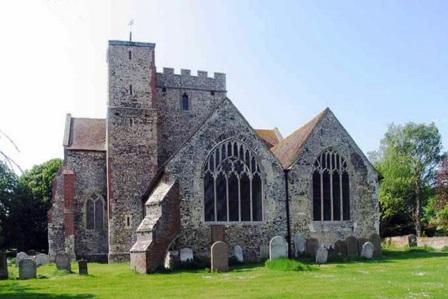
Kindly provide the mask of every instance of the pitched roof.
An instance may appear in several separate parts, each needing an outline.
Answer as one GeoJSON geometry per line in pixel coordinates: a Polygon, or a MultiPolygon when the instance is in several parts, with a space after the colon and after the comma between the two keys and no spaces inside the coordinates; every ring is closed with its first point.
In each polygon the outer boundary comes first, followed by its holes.
{"type": "Polygon", "coordinates": [[[268,146],[270,148],[271,148],[277,144],[283,139],[280,133],[277,128],[273,128],[275,129],[255,129],[257,135],[263,139],[268,146]]]}
{"type": "Polygon", "coordinates": [[[67,126],[70,126],[65,130],[69,133],[67,143],[68,144],[64,144],[67,149],[76,150],[106,151],[105,143],[106,137],[106,123],[105,119],[81,118],[73,118],[68,116],[67,126]]]}
{"type": "Polygon", "coordinates": [[[287,168],[293,164],[313,130],[320,122],[329,111],[327,107],[325,110],[320,113],[307,123],[292,133],[272,148],[270,149],[273,153],[282,164],[283,168],[287,168]]]}

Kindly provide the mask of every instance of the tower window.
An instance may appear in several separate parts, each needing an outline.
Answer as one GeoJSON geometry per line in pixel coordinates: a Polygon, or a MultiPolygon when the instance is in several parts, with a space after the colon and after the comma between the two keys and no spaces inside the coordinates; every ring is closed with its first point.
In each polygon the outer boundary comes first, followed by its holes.
{"type": "Polygon", "coordinates": [[[211,91],[210,93],[213,97],[215,95],[215,91],[211,91]]]}
{"type": "Polygon", "coordinates": [[[182,105],[182,110],[187,111],[189,110],[189,98],[187,94],[185,92],[182,96],[182,100],[181,107],[182,105]]]}
{"type": "Polygon", "coordinates": [[[129,91],[130,95],[133,95],[133,89],[131,84],[129,87],[129,91]]]}
{"type": "Polygon", "coordinates": [[[129,59],[130,61],[132,58],[132,54],[131,50],[128,51],[129,59]]]}

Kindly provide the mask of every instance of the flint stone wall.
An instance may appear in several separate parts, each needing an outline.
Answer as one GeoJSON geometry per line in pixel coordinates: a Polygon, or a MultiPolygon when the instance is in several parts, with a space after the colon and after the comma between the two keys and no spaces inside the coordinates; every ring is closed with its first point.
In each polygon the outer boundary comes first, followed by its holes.
{"type": "Polygon", "coordinates": [[[320,244],[331,246],[338,240],[343,239],[351,235],[357,238],[367,238],[373,233],[378,233],[379,227],[378,182],[378,175],[349,135],[332,113],[327,111],[320,123],[317,125],[304,145],[301,153],[289,172],[289,182],[291,229],[292,233],[303,233],[306,238],[317,238],[320,244]],[[350,178],[350,221],[343,221],[327,222],[313,221],[312,198],[312,177],[314,161],[323,151],[330,148],[335,150],[347,161],[350,178]]]}
{"type": "Polygon", "coordinates": [[[261,247],[268,246],[271,238],[277,235],[286,236],[285,205],[285,195],[283,173],[281,166],[267,148],[263,141],[258,138],[255,133],[229,100],[225,100],[220,106],[198,131],[168,163],[165,172],[179,180],[181,198],[181,233],[170,249],[177,250],[184,247],[192,248],[195,256],[206,261],[210,259],[211,233],[211,227],[213,223],[204,223],[203,200],[203,165],[213,147],[222,141],[233,138],[245,143],[258,157],[258,161],[263,175],[263,221],[256,223],[243,223],[224,225],[224,231],[225,241],[231,248],[239,244],[244,249],[246,261],[253,261],[261,259],[261,247]]]}

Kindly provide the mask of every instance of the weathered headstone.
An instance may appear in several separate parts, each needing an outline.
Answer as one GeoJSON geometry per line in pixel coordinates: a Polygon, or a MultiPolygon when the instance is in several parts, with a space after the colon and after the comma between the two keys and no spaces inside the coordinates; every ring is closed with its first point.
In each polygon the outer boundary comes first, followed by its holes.
{"type": "Polygon", "coordinates": [[[359,238],[357,239],[358,243],[358,255],[361,255],[362,247],[364,244],[365,243],[369,240],[365,238],[359,238]]]}
{"type": "Polygon", "coordinates": [[[19,263],[19,279],[29,279],[36,278],[36,271],[37,267],[35,262],[33,259],[29,258],[24,258],[26,259],[22,259],[19,263]]]}
{"type": "Polygon", "coordinates": [[[288,245],[285,239],[281,236],[276,236],[271,239],[270,243],[269,252],[269,256],[270,260],[271,260],[288,256],[288,245]]]}
{"type": "Polygon", "coordinates": [[[370,242],[365,242],[362,247],[361,256],[365,258],[371,259],[373,257],[374,251],[374,245],[370,242]]]}
{"type": "Polygon", "coordinates": [[[417,236],[413,234],[409,234],[411,235],[408,235],[409,247],[417,247],[417,236]]]}
{"type": "Polygon", "coordinates": [[[306,240],[306,255],[313,257],[317,256],[316,255],[316,253],[319,247],[319,242],[318,240],[314,238],[311,238],[306,240]]]}
{"type": "Polygon", "coordinates": [[[242,247],[240,245],[236,245],[234,248],[234,254],[233,254],[237,261],[241,263],[244,262],[244,259],[242,247]]]}
{"type": "Polygon", "coordinates": [[[328,252],[327,248],[323,245],[321,245],[318,249],[316,253],[316,263],[320,264],[324,264],[327,263],[328,257],[328,252]]]}
{"type": "Polygon", "coordinates": [[[335,242],[334,247],[335,251],[335,255],[341,257],[346,257],[347,255],[347,245],[345,241],[343,240],[339,240],[335,242]]]}
{"type": "Polygon", "coordinates": [[[168,270],[172,270],[174,269],[176,264],[179,260],[179,251],[168,251],[165,257],[164,262],[164,268],[168,270]]]}
{"type": "Polygon", "coordinates": [[[229,262],[228,246],[227,244],[221,241],[216,241],[211,247],[211,269],[212,271],[223,272],[228,271],[228,260],[229,262]]]}
{"type": "Polygon", "coordinates": [[[56,255],[55,261],[57,269],[58,270],[64,270],[71,271],[71,267],[70,258],[68,254],[64,253],[61,253],[56,255]]]}
{"type": "Polygon", "coordinates": [[[40,253],[35,256],[35,259],[37,267],[44,265],[49,263],[49,256],[46,254],[40,253]]]}
{"type": "Polygon", "coordinates": [[[260,245],[260,259],[264,260],[269,258],[269,246],[267,245],[260,245]]]}
{"type": "Polygon", "coordinates": [[[303,234],[298,233],[296,234],[295,234],[293,238],[294,244],[294,253],[295,257],[298,257],[304,254],[305,253],[306,245],[306,240],[303,234]]]}
{"type": "Polygon", "coordinates": [[[380,256],[382,252],[381,241],[381,239],[379,235],[375,233],[369,237],[369,241],[374,245],[374,251],[373,256],[376,257],[380,256]]]}
{"type": "Polygon", "coordinates": [[[17,252],[16,259],[16,267],[18,267],[21,260],[26,259],[24,258],[29,258],[29,256],[24,252],[19,252],[18,254],[17,252]]]}
{"type": "Polygon", "coordinates": [[[8,272],[7,257],[6,253],[2,251],[0,251],[0,280],[4,279],[8,279],[8,272]]]}
{"type": "Polygon", "coordinates": [[[347,250],[347,256],[351,257],[355,257],[358,256],[358,242],[356,238],[352,236],[350,236],[346,238],[347,250]]]}
{"type": "Polygon", "coordinates": [[[193,261],[193,252],[191,248],[184,248],[180,249],[180,261],[183,262],[189,262],[193,261]]]}
{"type": "Polygon", "coordinates": [[[88,264],[86,260],[79,260],[78,263],[79,275],[88,275],[88,264]]]}

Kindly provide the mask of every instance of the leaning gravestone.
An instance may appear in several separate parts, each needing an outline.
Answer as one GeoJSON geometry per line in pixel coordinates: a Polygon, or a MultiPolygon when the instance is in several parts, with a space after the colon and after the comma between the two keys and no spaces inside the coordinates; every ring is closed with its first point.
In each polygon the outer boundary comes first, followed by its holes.
{"type": "Polygon", "coordinates": [[[22,259],[19,263],[19,279],[29,279],[36,278],[36,271],[37,267],[35,262],[33,259],[29,258],[24,258],[26,259],[22,259]]]}
{"type": "Polygon", "coordinates": [[[35,256],[35,259],[37,267],[44,265],[49,263],[49,256],[46,254],[40,253],[35,256]]]}
{"type": "Polygon", "coordinates": [[[360,238],[356,240],[358,241],[358,255],[361,255],[362,247],[364,244],[365,243],[369,240],[365,238],[360,238]]]}
{"type": "Polygon", "coordinates": [[[224,272],[228,271],[228,262],[229,258],[228,251],[228,245],[225,243],[221,241],[216,241],[211,247],[211,271],[224,272]]]}
{"type": "Polygon", "coordinates": [[[303,234],[298,233],[296,234],[295,234],[293,238],[294,244],[294,253],[295,257],[298,257],[304,254],[306,245],[306,240],[303,234]]]}
{"type": "Polygon", "coordinates": [[[79,275],[88,275],[88,264],[86,260],[79,260],[78,263],[79,275]]]}
{"type": "Polygon", "coordinates": [[[306,240],[306,255],[313,257],[315,257],[317,251],[319,247],[319,242],[318,240],[314,238],[311,238],[306,240]]]}
{"type": "Polygon", "coordinates": [[[242,247],[240,245],[236,245],[234,248],[234,254],[233,254],[237,261],[241,263],[244,262],[244,259],[242,247]]]}
{"type": "Polygon", "coordinates": [[[8,279],[8,271],[7,256],[5,252],[1,251],[0,252],[0,280],[7,279],[8,279]]]}
{"type": "Polygon", "coordinates": [[[316,253],[316,263],[319,264],[323,264],[327,263],[328,257],[328,252],[327,248],[323,245],[321,245],[318,249],[316,253]]]}
{"type": "Polygon", "coordinates": [[[57,269],[58,270],[64,270],[71,271],[71,266],[70,259],[69,255],[65,253],[61,253],[56,255],[55,261],[57,269]]]}
{"type": "Polygon", "coordinates": [[[269,252],[269,256],[270,260],[271,260],[288,256],[288,245],[285,239],[281,236],[276,236],[271,239],[270,243],[269,252]]]}
{"type": "Polygon", "coordinates": [[[339,240],[335,242],[334,247],[335,251],[335,255],[341,257],[346,257],[347,255],[347,245],[345,241],[343,240],[339,240]]]}
{"type": "Polygon", "coordinates": [[[369,241],[374,245],[374,251],[373,256],[376,257],[380,256],[382,251],[381,244],[381,239],[379,235],[375,233],[369,237],[369,241]]]}
{"type": "Polygon", "coordinates": [[[184,248],[180,249],[180,261],[183,262],[189,262],[193,261],[193,252],[191,248],[184,248]]]}
{"type": "Polygon", "coordinates": [[[361,256],[365,258],[370,259],[373,257],[374,251],[374,245],[370,242],[365,242],[362,247],[361,256]]]}
{"type": "Polygon", "coordinates": [[[164,268],[168,270],[172,270],[174,269],[176,264],[179,260],[179,252],[177,251],[168,251],[165,257],[164,264],[164,268]]]}
{"type": "Polygon", "coordinates": [[[21,260],[26,259],[24,258],[29,258],[29,256],[24,252],[19,252],[18,254],[17,252],[16,259],[16,267],[18,267],[21,260]]]}
{"type": "Polygon", "coordinates": [[[350,236],[346,238],[347,250],[347,256],[351,257],[355,257],[358,256],[358,242],[356,238],[352,236],[350,236]]]}

